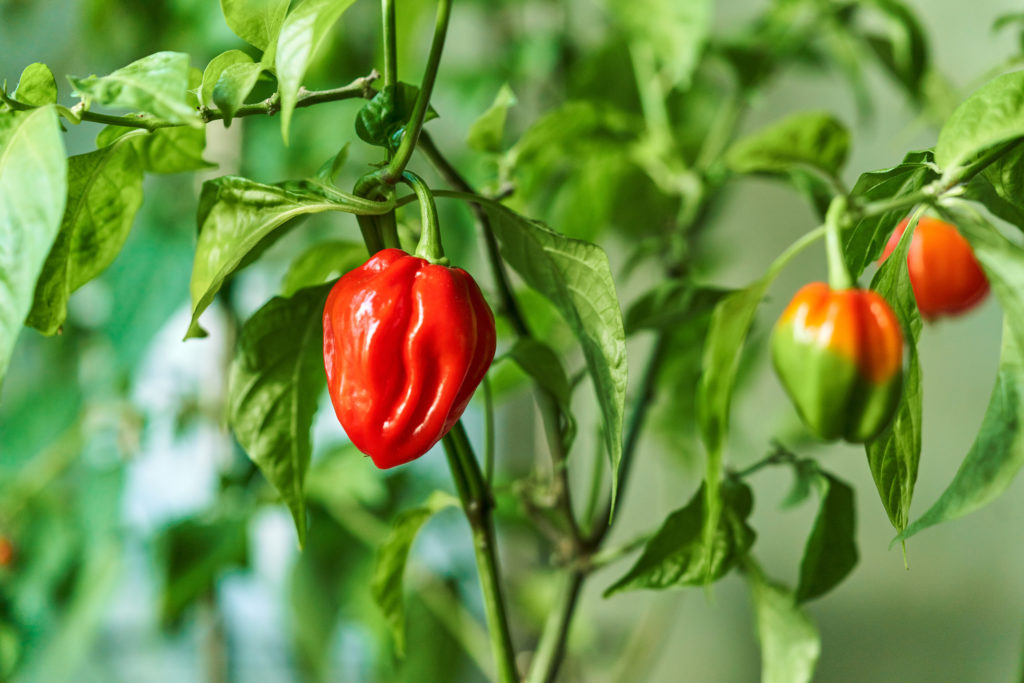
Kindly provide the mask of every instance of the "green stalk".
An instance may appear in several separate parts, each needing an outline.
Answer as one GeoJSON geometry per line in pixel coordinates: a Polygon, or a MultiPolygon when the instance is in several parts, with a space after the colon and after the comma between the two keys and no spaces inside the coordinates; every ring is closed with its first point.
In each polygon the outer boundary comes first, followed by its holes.
{"type": "Polygon", "coordinates": [[[447,265],[450,261],[445,257],[442,244],[436,206],[432,193],[421,177],[409,171],[405,171],[402,176],[402,180],[412,188],[416,195],[421,209],[421,233],[415,254],[433,264],[447,265]]]}
{"type": "Polygon", "coordinates": [[[385,86],[392,86],[398,83],[397,68],[397,38],[395,4],[395,0],[382,0],[382,9],[384,52],[384,72],[385,86]]]}
{"type": "Polygon", "coordinates": [[[841,224],[847,213],[847,202],[844,196],[836,196],[830,205],[825,219],[826,235],[826,246],[828,261],[830,287],[835,290],[851,289],[855,284],[848,268],[843,251],[841,233],[841,224]]]}
{"type": "Polygon", "coordinates": [[[526,683],[552,683],[557,680],[558,671],[564,658],[566,642],[572,619],[585,576],[582,571],[573,570],[567,577],[553,601],[534,656],[526,683]]]}

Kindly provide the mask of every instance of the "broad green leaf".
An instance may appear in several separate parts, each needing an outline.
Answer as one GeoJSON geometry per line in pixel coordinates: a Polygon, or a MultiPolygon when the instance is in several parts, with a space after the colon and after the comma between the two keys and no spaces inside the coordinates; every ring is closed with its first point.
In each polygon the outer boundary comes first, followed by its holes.
{"type": "MultiPolygon", "coordinates": [[[[931,152],[909,152],[901,164],[893,168],[866,173],[860,176],[851,193],[855,201],[862,203],[885,200],[906,195],[916,191],[939,176],[931,165],[931,152]]],[[[880,256],[889,238],[896,226],[906,215],[906,208],[886,212],[860,220],[844,233],[844,253],[852,274],[856,278],[862,274],[867,265],[880,256]]]]}
{"type": "Polygon", "coordinates": [[[670,329],[701,317],[708,316],[721,299],[732,292],[727,290],[710,287],[704,288],[695,286],[690,282],[674,279],[670,279],[659,284],[638,298],[625,314],[625,329],[628,335],[646,329],[670,329]]]}
{"type": "Polygon", "coordinates": [[[160,603],[160,619],[165,628],[179,625],[187,609],[197,604],[215,589],[218,578],[226,571],[248,567],[249,558],[247,521],[243,516],[211,519],[189,518],[176,522],[163,530],[157,538],[162,562],[162,593],[160,603]]]}
{"type": "Polygon", "coordinates": [[[281,495],[291,512],[297,529],[300,547],[304,544],[306,533],[306,512],[304,482],[311,454],[310,427],[325,381],[322,352],[322,314],[329,287],[325,285],[302,290],[290,298],[274,297],[242,326],[237,352],[231,366],[228,391],[229,423],[242,448],[281,495]]]}
{"type": "Polygon", "coordinates": [[[337,211],[363,213],[376,204],[334,190],[329,197],[316,191],[319,187],[308,183],[292,189],[261,184],[245,178],[226,176],[204,183],[198,214],[199,236],[190,286],[193,308],[192,320],[186,338],[206,335],[198,325],[198,317],[209,305],[225,280],[238,269],[246,265],[284,233],[280,229],[294,218],[327,211],[337,211]]]}
{"type": "Polygon", "coordinates": [[[702,55],[711,25],[712,15],[712,0],[687,0],[683,2],[672,0],[611,0],[611,6],[626,32],[631,44],[649,46],[669,86],[687,87],[702,55]]]}
{"type": "Polygon", "coordinates": [[[502,151],[506,120],[508,109],[517,103],[515,95],[507,83],[502,85],[490,107],[471,125],[467,134],[467,143],[470,148],[483,152],[498,153],[502,151]]]}
{"type": "Polygon", "coordinates": [[[520,338],[507,355],[542,389],[554,398],[565,420],[561,426],[561,439],[564,450],[568,452],[575,437],[577,426],[571,410],[572,384],[558,355],[549,345],[532,338],[520,338]]]}
{"type": "Polygon", "coordinates": [[[820,653],[820,639],[815,625],[797,605],[793,593],[784,587],[767,579],[759,568],[751,562],[747,567],[747,577],[750,588],[755,613],[758,637],[761,643],[762,657],[761,683],[806,683],[812,680],[814,672],[820,653]]]}
{"type": "Polygon", "coordinates": [[[433,515],[446,508],[459,506],[458,500],[445,493],[436,490],[424,506],[404,511],[396,517],[390,533],[378,549],[370,590],[375,601],[383,613],[391,629],[397,654],[403,657],[405,650],[405,619],[403,601],[403,581],[406,562],[415,537],[421,528],[433,515]]]}
{"type": "Polygon", "coordinates": [[[726,163],[735,173],[784,173],[794,169],[808,168],[821,172],[830,177],[837,176],[847,158],[850,142],[850,134],[846,127],[828,112],[805,112],[792,115],[734,143],[726,155],[726,163]]]}
{"type": "Polygon", "coordinates": [[[702,532],[706,517],[706,496],[702,486],[684,507],[671,513],[660,528],[646,544],[642,554],[631,569],[604,593],[605,597],[621,591],[640,589],[663,589],[675,586],[693,586],[720,579],[745,555],[753,543],[756,535],[746,522],[752,510],[753,500],[751,490],[744,484],[731,481],[722,486],[724,509],[716,525],[711,554],[707,553],[702,532]]]}
{"type": "Polygon", "coordinates": [[[865,36],[868,43],[874,51],[882,64],[908,92],[913,98],[918,99],[923,96],[923,80],[927,71],[929,60],[927,40],[923,28],[912,10],[902,2],[895,0],[871,0],[862,4],[877,10],[883,20],[886,32],[884,36],[869,34],[865,36]]]}
{"type": "Polygon", "coordinates": [[[250,62],[239,62],[226,67],[220,76],[213,90],[213,100],[224,116],[224,126],[229,126],[236,111],[244,104],[246,99],[256,84],[263,69],[262,64],[258,64],[250,62]]]}
{"type": "Polygon", "coordinates": [[[815,478],[821,501],[814,524],[806,544],[801,562],[799,583],[795,593],[796,601],[802,602],[822,596],[836,586],[852,571],[858,560],[855,529],[856,515],[853,490],[845,483],[826,473],[819,473],[815,478]]]}
{"type": "Polygon", "coordinates": [[[999,158],[968,184],[966,197],[980,202],[993,214],[1024,230],[1024,143],[1019,143],[999,158]]]}
{"type": "Polygon", "coordinates": [[[619,462],[622,454],[622,430],[627,374],[625,339],[621,313],[607,256],[601,248],[591,243],[565,237],[539,222],[530,220],[499,205],[487,204],[485,208],[490,218],[504,258],[528,285],[542,294],[555,305],[581,344],[604,420],[604,432],[612,466],[612,495],[613,507],[617,491],[619,462]]]}
{"type": "Polygon", "coordinates": [[[121,138],[130,136],[131,144],[135,149],[145,172],[165,174],[195,171],[216,166],[202,158],[206,142],[205,128],[177,127],[162,128],[149,132],[138,129],[116,126],[106,126],[97,137],[97,146],[103,148],[121,138]]]}
{"type": "Polygon", "coordinates": [[[248,54],[240,50],[229,50],[213,58],[209,63],[204,71],[200,89],[200,101],[203,106],[209,107],[214,105],[214,89],[223,72],[229,67],[238,64],[252,64],[253,60],[248,54]]]}
{"type": "MultiPolygon", "coordinates": [[[[359,138],[370,144],[394,150],[399,146],[406,127],[410,120],[420,91],[418,87],[405,83],[399,83],[383,89],[361,108],[356,118],[355,129],[359,138]]],[[[437,118],[437,112],[429,106],[424,117],[424,122],[437,118]]]]}
{"type": "Polygon", "coordinates": [[[142,184],[144,173],[135,149],[128,140],[122,140],[90,153],[68,158],[68,194],[65,212],[58,235],[50,251],[36,285],[33,306],[25,323],[48,335],[57,334],[66,319],[68,300],[73,292],[105,270],[119,253],[127,237],[143,198],[142,184]]]}
{"type": "Polygon", "coordinates": [[[992,288],[1004,310],[1003,340],[997,379],[979,433],[950,484],[935,503],[903,532],[899,538],[905,539],[931,526],[961,517],[990,503],[1007,489],[1024,464],[1024,250],[1004,238],[991,226],[969,215],[958,213],[954,219],[971,244],[990,281],[992,288]]]}
{"type": "Polygon", "coordinates": [[[369,258],[365,244],[342,241],[326,241],[312,245],[292,262],[282,281],[282,295],[288,297],[301,289],[326,283],[334,280],[364,263],[369,258]]]}
{"type": "Polygon", "coordinates": [[[912,232],[908,229],[894,251],[878,270],[871,283],[871,289],[880,294],[890,305],[903,325],[904,344],[908,359],[904,376],[903,391],[892,421],[878,436],[865,444],[870,469],[884,507],[891,523],[899,532],[906,528],[921,454],[922,414],[922,395],[921,372],[916,345],[922,326],[907,269],[907,258],[912,232]]]}
{"type": "Polygon", "coordinates": [[[57,115],[53,106],[45,106],[31,111],[0,114],[0,383],[5,376],[18,334],[32,305],[36,282],[60,227],[67,194],[67,164],[57,115]]]}
{"type": "Polygon", "coordinates": [[[67,77],[80,97],[108,107],[129,109],[150,114],[158,118],[199,127],[203,125],[196,112],[187,102],[190,77],[189,55],[183,53],[171,52],[158,52],[136,61],[103,77],[93,75],[86,78],[67,77]]]}
{"type": "Polygon", "coordinates": [[[44,63],[33,63],[26,67],[22,73],[16,90],[13,96],[19,102],[36,107],[52,104],[56,104],[58,95],[55,79],[51,71],[44,63]]]}
{"type": "Polygon", "coordinates": [[[291,118],[302,82],[309,65],[336,22],[354,0],[303,0],[286,16],[278,38],[276,64],[281,106],[282,136],[287,143],[291,118]]]}
{"type": "Polygon", "coordinates": [[[962,167],[989,148],[1024,136],[1024,71],[1017,71],[999,76],[978,89],[954,111],[941,130],[935,149],[935,161],[948,173],[962,167]]]}
{"type": "Polygon", "coordinates": [[[264,52],[275,45],[289,5],[290,0],[219,0],[228,27],[239,37],[264,52]]]}

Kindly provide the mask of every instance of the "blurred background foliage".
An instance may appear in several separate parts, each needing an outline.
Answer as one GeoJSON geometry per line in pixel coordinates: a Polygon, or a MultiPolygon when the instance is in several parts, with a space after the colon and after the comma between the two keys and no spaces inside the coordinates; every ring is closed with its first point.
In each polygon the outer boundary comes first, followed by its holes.
{"type": "MultiPolygon", "coordinates": [[[[288,264],[308,246],[324,239],[357,240],[353,216],[316,216],[235,279],[205,321],[211,337],[184,344],[196,205],[202,179],[235,172],[265,182],[308,176],[348,141],[351,183],[376,153],[357,141],[351,125],[361,102],[339,102],[298,111],[284,148],[277,119],[254,117],[209,127],[206,158],[220,166],[201,176],[146,176],[145,202],[124,251],[100,278],[78,291],[62,335],[23,332],[0,398],[0,534],[13,539],[13,560],[0,570],[0,681],[482,681],[491,667],[466,524],[449,510],[421,534],[408,571],[408,644],[404,659],[397,656],[368,588],[375,549],[395,515],[450,486],[440,457],[379,473],[346,444],[327,402],[317,414],[308,547],[300,555],[286,511],[223,427],[224,376],[239,322],[280,289],[288,264]]],[[[746,283],[817,220],[812,204],[773,179],[744,179],[725,189],[706,232],[679,244],[658,237],[680,202],[654,184],[623,144],[643,114],[626,40],[629,14],[617,15],[598,0],[464,0],[457,3],[433,104],[442,117],[427,127],[478,187],[517,189],[511,202],[572,236],[600,241],[610,253],[624,308],[654,283],[659,269],[636,264],[692,250],[687,276],[732,288],[746,283]],[[507,83],[519,101],[510,111],[505,161],[469,150],[464,135],[507,83]]],[[[723,117],[743,116],[745,132],[802,109],[826,109],[852,128],[855,139],[844,180],[896,163],[905,150],[934,144],[933,125],[994,67],[1021,58],[1019,23],[993,33],[992,20],[1018,8],[1013,0],[912,0],[923,33],[818,0],[720,0],[713,37],[692,83],[678,88],[668,104],[677,143],[696,157],[723,117]],[[752,95],[730,110],[735,87],[752,95]]],[[[745,358],[744,392],[736,399],[730,461],[737,467],[761,458],[773,437],[797,444],[857,488],[861,565],[832,595],[810,607],[824,641],[817,681],[1011,681],[1017,675],[1024,622],[1024,546],[1015,542],[1024,515],[1024,483],[965,520],[931,530],[909,543],[909,572],[896,550],[862,453],[854,447],[818,447],[806,440],[755,342],[745,358]]],[[[600,573],[584,593],[565,681],[754,681],[758,652],[743,586],[735,577],[713,590],[599,597],[620,569],[600,573]]],[[[157,50],[188,51],[196,68],[226,49],[246,49],[210,0],[0,0],[0,75],[11,83],[33,61],[45,61],[56,74],[102,74],[157,50]]],[[[966,318],[928,327],[920,351],[926,377],[924,449],[917,498],[921,509],[939,494],[970,445],[995,375],[1000,318],[993,302],[966,318]]],[[[653,423],[614,534],[622,541],[655,526],[697,487],[699,454],[691,424],[702,328],[681,327],[671,345],[653,423]]],[[[514,496],[498,501],[502,556],[512,583],[513,634],[524,649],[545,615],[552,589],[549,550],[522,519],[514,496]]],[[[758,552],[769,574],[791,578],[813,513],[811,506],[781,511],[788,474],[765,470],[755,484],[758,552]]],[[[312,88],[336,87],[381,66],[377,3],[356,2],[305,82],[312,88]]],[[[527,387],[510,362],[491,372],[498,400],[499,484],[531,473],[529,447],[543,442],[527,387]]],[[[400,77],[416,82],[429,41],[434,4],[425,0],[399,2],[400,77]]],[[[823,255],[812,248],[783,274],[758,320],[761,338],[789,296],[804,281],[825,276],[823,255]]],[[[441,201],[445,241],[454,263],[479,263],[470,213],[441,201]]],[[[597,443],[588,392],[577,392],[578,453],[597,443]]],[[[535,295],[523,306],[568,349],[571,337],[535,295]]],[[[98,126],[81,125],[67,131],[71,154],[92,150],[98,126]]],[[[473,438],[481,438],[481,407],[466,413],[473,438]]],[[[647,353],[648,339],[635,335],[630,355],[647,353]]]]}

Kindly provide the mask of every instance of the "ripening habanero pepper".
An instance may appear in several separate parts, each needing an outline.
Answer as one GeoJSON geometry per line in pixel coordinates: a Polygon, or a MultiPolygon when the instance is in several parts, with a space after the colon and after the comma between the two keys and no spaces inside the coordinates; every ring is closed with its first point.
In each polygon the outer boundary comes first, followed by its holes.
{"type": "Polygon", "coordinates": [[[339,420],[354,445],[383,469],[403,464],[423,455],[449,431],[460,417],[492,361],[497,344],[493,314],[472,277],[462,269],[432,263],[398,249],[385,249],[372,256],[365,264],[341,277],[328,295],[323,318],[325,367],[330,396],[339,420]]]}
{"type": "Polygon", "coordinates": [[[883,298],[875,292],[853,288],[834,290],[823,282],[807,284],[798,291],[781,316],[773,332],[772,343],[773,359],[777,374],[804,422],[816,435],[827,440],[842,438],[852,442],[864,442],[874,437],[888,424],[898,403],[902,386],[903,339],[898,319],[883,298]]]}
{"type": "MultiPolygon", "coordinates": [[[[933,320],[944,315],[957,315],[971,309],[983,300],[989,290],[988,280],[976,259],[970,245],[952,224],[933,218],[921,217],[914,230],[907,255],[908,271],[918,308],[923,318],[933,320]]],[[[891,236],[880,261],[884,262],[897,246],[910,220],[905,218],[897,227],[891,236]]]]}

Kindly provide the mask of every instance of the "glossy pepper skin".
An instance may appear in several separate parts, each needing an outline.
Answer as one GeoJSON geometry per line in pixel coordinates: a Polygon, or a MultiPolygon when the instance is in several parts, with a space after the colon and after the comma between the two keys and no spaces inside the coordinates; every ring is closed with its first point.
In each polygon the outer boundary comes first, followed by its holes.
{"type": "Polygon", "coordinates": [[[902,386],[903,337],[898,319],[882,297],[868,290],[853,289],[833,290],[826,283],[817,282],[806,285],[798,291],[782,314],[773,332],[772,349],[776,372],[804,422],[816,435],[827,440],[842,438],[851,442],[864,442],[876,436],[890,421],[900,397],[902,386]]]}
{"type": "MultiPolygon", "coordinates": [[[[912,236],[907,258],[909,275],[919,310],[923,318],[931,321],[943,316],[954,316],[965,312],[982,302],[989,290],[989,283],[968,242],[953,225],[933,218],[921,217],[912,236]]],[[[885,261],[896,247],[910,220],[905,218],[896,228],[890,238],[881,260],[885,261]]]]}
{"type": "Polygon", "coordinates": [[[433,264],[398,249],[385,249],[372,256],[365,264],[341,277],[328,294],[323,317],[324,359],[330,397],[339,420],[352,442],[381,469],[397,466],[422,456],[449,431],[463,412],[490,365],[495,352],[496,336],[493,315],[472,277],[462,269],[433,264]]]}

